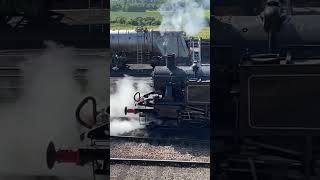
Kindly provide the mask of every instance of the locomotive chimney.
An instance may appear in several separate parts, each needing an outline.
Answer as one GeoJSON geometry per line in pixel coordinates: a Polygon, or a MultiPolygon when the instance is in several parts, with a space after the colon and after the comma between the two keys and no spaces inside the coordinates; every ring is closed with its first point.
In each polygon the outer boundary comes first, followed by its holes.
{"type": "Polygon", "coordinates": [[[265,8],[263,14],[264,28],[266,32],[277,32],[281,29],[280,28],[282,21],[281,9],[279,0],[268,0],[265,8]]]}
{"type": "Polygon", "coordinates": [[[176,68],[176,63],[175,54],[168,54],[166,58],[166,64],[167,68],[171,70],[176,68]]]}

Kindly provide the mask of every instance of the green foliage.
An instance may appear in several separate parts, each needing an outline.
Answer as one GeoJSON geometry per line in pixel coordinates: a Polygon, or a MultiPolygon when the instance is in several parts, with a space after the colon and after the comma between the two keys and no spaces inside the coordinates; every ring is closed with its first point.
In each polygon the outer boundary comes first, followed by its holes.
{"type": "Polygon", "coordinates": [[[123,10],[123,8],[122,4],[117,1],[112,1],[111,6],[112,11],[119,11],[123,10]]]}
{"type": "Polygon", "coordinates": [[[128,19],[124,17],[120,16],[117,17],[111,20],[111,24],[126,24],[134,26],[154,26],[162,24],[160,20],[153,17],[137,17],[128,19]]]}
{"type": "MultiPolygon", "coordinates": [[[[116,11],[135,12],[141,12],[158,10],[162,4],[171,0],[111,0],[111,11],[116,11]]],[[[209,11],[210,7],[206,5],[205,9],[209,11]]],[[[197,2],[203,2],[203,0],[194,0],[197,2]]]]}
{"type": "Polygon", "coordinates": [[[144,12],[150,10],[158,10],[163,2],[166,2],[163,0],[159,0],[155,1],[151,0],[114,0],[116,1],[111,1],[111,11],[116,11],[135,12],[144,12]]]}
{"type": "MultiPolygon", "coordinates": [[[[152,29],[157,29],[161,23],[162,18],[159,11],[134,12],[119,12],[111,11],[111,28],[114,29],[134,29],[138,26],[144,26],[145,28],[152,29]]],[[[210,39],[210,27],[208,26],[203,29],[198,35],[203,38],[206,39],[210,39]]],[[[210,12],[208,9],[205,13],[206,20],[208,25],[210,24],[210,12]]]]}

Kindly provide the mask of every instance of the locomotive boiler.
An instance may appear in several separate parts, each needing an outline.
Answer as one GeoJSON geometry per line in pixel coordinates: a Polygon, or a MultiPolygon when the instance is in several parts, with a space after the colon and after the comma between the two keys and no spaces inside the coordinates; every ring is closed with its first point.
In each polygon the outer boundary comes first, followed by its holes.
{"type": "Polygon", "coordinates": [[[150,53],[150,55],[159,55],[163,56],[167,54],[173,53],[177,55],[175,56],[185,58],[189,57],[189,51],[187,47],[186,42],[183,36],[183,32],[179,31],[171,31],[161,32],[160,30],[156,30],[138,29],[140,28],[133,30],[110,30],[110,46],[113,52],[124,52],[129,54],[132,53],[136,55],[140,50],[142,54],[143,53],[150,53]]]}
{"type": "Polygon", "coordinates": [[[204,127],[208,126],[210,118],[210,65],[202,65],[196,62],[191,66],[176,66],[175,58],[175,54],[169,54],[166,58],[166,66],[156,66],[152,74],[154,91],[141,96],[139,92],[134,95],[134,99],[136,103],[136,108],[129,108],[125,107],[125,114],[129,113],[138,114],[141,122],[151,127],[179,127],[177,128],[186,127],[204,127]]]}
{"type": "Polygon", "coordinates": [[[318,111],[320,95],[320,58],[319,54],[320,46],[319,26],[320,16],[316,15],[293,15],[288,11],[281,11],[283,1],[267,0],[264,11],[259,16],[213,16],[212,27],[214,27],[212,52],[213,56],[212,86],[213,92],[213,130],[212,134],[213,140],[213,152],[214,179],[309,179],[316,179],[320,178],[319,167],[319,141],[320,127],[318,111]]]}

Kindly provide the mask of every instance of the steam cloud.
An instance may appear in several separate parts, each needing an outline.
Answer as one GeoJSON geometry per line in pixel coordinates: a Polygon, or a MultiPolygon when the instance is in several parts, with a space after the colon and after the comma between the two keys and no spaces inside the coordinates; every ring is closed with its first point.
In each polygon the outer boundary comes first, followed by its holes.
{"type": "Polygon", "coordinates": [[[130,120],[126,120],[114,119],[111,121],[110,128],[111,132],[109,133],[112,135],[119,135],[130,132],[136,129],[140,129],[143,128],[143,124],[142,126],[137,119],[132,117],[130,120]]]}
{"type": "MultiPolygon", "coordinates": [[[[99,89],[97,84],[89,84],[89,90],[85,92],[81,92],[80,85],[72,78],[73,65],[77,62],[72,48],[67,48],[61,47],[52,42],[47,42],[47,48],[40,57],[31,60],[32,66],[20,66],[24,71],[25,84],[22,97],[17,102],[10,104],[0,103],[1,126],[0,135],[1,146],[0,153],[0,173],[11,174],[46,176],[48,175],[63,176],[74,176],[86,178],[91,177],[91,169],[88,167],[78,167],[74,165],[67,165],[59,164],[52,170],[48,170],[46,164],[46,148],[50,140],[55,142],[56,146],[60,148],[75,148],[80,146],[79,133],[79,125],[75,122],[74,112],[78,103],[88,94],[92,95],[90,91],[99,89]]],[[[100,80],[105,78],[99,77],[95,77],[95,81],[100,80]]],[[[93,79],[94,73],[90,75],[89,80],[93,79]]],[[[106,92],[99,92],[101,94],[106,92]]]]}
{"type": "Polygon", "coordinates": [[[210,4],[210,0],[202,0],[198,2],[194,0],[168,0],[163,4],[161,5],[160,9],[160,13],[162,16],[162,21],[160,27],[160,31],[163,33],[168,30],[183,31],[189,36],[193,36],[200,32],[202,29],[208,25],[205,18],[205,8],[210,4]]]}
{"type": "Polygon", "coordinates": [[[111,85],[110,106],[110,115],[111,119],[110,126],[110,135],[118,135],[126,133],[143,127],[138,120],[138,115],[129,114],[125,117],[129,117],[129,120],[123,120],[120,118],[125,116],[124,111],[126,105],[129,109],[135,106],[134,102],[133,97],[136,92],[140,92],[142,95],[152,91],[151,86],[147,83],[146,79],[140,79],[142,78],[136,79],[129,76],[125,76],[125,77],[117,80],[114,85],[111,85]]]}

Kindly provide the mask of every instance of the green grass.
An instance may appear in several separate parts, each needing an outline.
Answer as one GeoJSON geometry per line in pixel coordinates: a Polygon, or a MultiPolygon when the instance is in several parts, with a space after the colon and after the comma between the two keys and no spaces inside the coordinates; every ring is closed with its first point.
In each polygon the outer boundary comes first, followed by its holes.
{"type": "MultiPolygon", "coordinates": [[[[140,17],[153,17],[157,19],[161,19],[161,16],[159,11],[155,11],[139,12],[121,12],[111,11],[111,20],[116,18],[117,17],[125,17],[129,19],[140,17]]],[[[210,10],[206,10],[205,13],[205,17],[211,18],[210,17],[210,10]]]]}
{"type": "MultiPolygon", "coordinates": [[[[159,11],[155,11],[139,12],[119,12],[111,11],[111,20],[115,19],[117,17],[124,17],[130,19],[140,17],[153,17],[157,19],[161,20],[161,16],[159,11]]],[[[113,23],[115,24],[111,24],[111,29],[134,29],[137,27],[127,24],[121,24],[113,23]]],[[[210,27],[206,27],[197,35],[205,39],[210,39],[210,27]]],[[[157,26],[145,26],[146,28],[151,29],[156,29],[159,27],[157,26]]],[[[205,15],[205,16],[210,18],[210,10],[206,10],[205,15]]]]}

